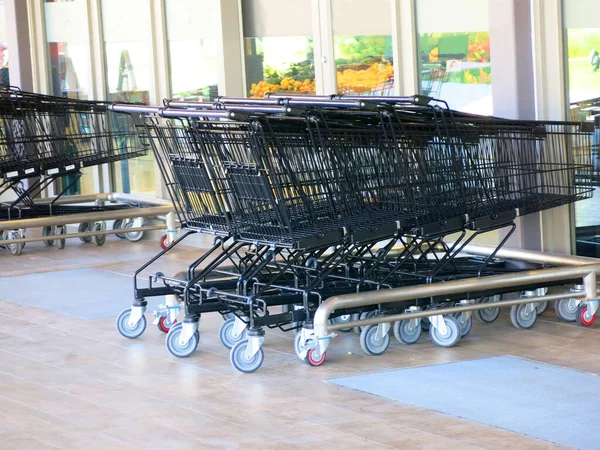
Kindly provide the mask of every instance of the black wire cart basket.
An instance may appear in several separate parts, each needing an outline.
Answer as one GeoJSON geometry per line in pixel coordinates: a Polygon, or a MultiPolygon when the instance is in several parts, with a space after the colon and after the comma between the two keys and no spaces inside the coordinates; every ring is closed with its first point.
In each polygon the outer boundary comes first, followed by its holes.
{"type": "MultiPolygon", "coordinates": [[[[0,204],[0,220],[4,221],[126,208],[130,205],[69,205],[59,201],[79,180],[84,168],[142,156],[147,153],[148,147],[143,145],[130,115],[117,113],[111,110],[108,103],[69,99],[25,92],[13,87],[1,86],[0,91],[0,176],[2,180],[0,187],[0,195],[13,191],[15,198],[0,204]],[[41,203],[36,201],[42,191],[52,185],[57,193],[52,202],[41,203]]],[[[25,236],[22,230],[4,232],[5,238],[25,236]]],[[[22,251],[23,244],[8,244],[12,253],[17,254],[22,251]]],[[[50,236],[61,231],[53,227],[44,227],[44,234],[50,236]]],[[[82,224],[89,228],[101,225],[97,224],[82,224]]]]}

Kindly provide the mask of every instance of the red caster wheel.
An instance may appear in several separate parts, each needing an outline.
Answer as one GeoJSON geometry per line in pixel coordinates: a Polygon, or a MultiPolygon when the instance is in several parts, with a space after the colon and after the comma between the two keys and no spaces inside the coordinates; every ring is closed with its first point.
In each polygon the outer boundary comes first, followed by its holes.
{"type": "Polygon", "coordinates": [[[577,322],[582,325],[587,327],[591,326],[594,322],[595,318],[595,316],[591,315],[588,314],[588,310],[587,306],[581,304],[578,308],[577,318],[577,322]]]}
{"type": "Polygon", "coordinates": [[[161,239],[160,243],[162,248],[165,249],[167,249],[169,246],[170,248],[170,243],[168,241],[168,236],[166,235],[164,235],[161,239]]]}
{"type": "Polygon", "coordinates": [[[157,325],[158,329],[164,333],[168,333],[173,325],[177,323],[177,322],[176,318],[172,323],[169,317],[165,317],[161,317],[157,325]]]}
{"type": "Polygon", "coordinates": [[[326,356],[326,352],[325,352],[317,358],[316,354],[315,349],[310,349],[307,353],[306,362],[310,365],[316,367],[321,365],[325,362],[326,356]]]}

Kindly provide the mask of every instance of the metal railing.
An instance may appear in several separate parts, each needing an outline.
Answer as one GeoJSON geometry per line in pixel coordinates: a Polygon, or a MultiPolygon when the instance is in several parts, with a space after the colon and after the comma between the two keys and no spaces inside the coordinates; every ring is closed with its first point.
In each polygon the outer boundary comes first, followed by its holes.
{"type": "Polygon", "coordinates": [[[316,311],[314,318],[314,334],[319,339],[332,338],[331,331],[427,317],[472,311],[490,308],[490,303],[464,306],[381,316],[339,324],[329,324],[329,317],[336,310],[378,305],[446,295],[453,295],[513,288],[517,291],[522,287],[536,285],[540,286],[577,279],[583,279],[583,293],[575,293],[568,291],[556,294],[537,297],[531,297],[494,303],[492,307],[498,307],[574,298],[589,301],[592,315],[597,309],[596,275],[600,274],[600,263],[527,271],[514,274],[497,275],[481,278],[472,278],[447,282],[352,294],[332,297],[323,302],[316,311]]]}

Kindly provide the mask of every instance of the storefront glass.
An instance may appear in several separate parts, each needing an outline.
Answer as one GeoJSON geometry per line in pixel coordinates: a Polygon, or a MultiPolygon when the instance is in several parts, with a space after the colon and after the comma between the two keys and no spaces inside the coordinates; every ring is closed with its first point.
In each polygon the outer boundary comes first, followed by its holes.
{"type": "MultiPolygon", "coordinates": [[[[593,161],[596,171],[600,171],[600,159],[598,153],[600,142],[600,3],[595,0],[565,0],[564,7],[565,33],[568,85],[568,94],[571,120],[593,122],[596,130],[594,134],[593,161]]],[[[577,255],[600,257],[600,196],[597,189],[593,198],[574,203],[576,238],[576,251],[577,255]]]]}
{"type": "MultiPolygon", "coordinates": [[[[85,0],[54,1],[46,0],[44,7],[45,26],[49,69],[50,95],[75,99],[88,99],[91,84],[89,51],[86,4],[85,0]]],[[[75,175],[69,175],[61,178],[60,182],[67,195],[95,193],[94,180],[94,167],[82,168],[82,176],[78,181],[75,175]]]]}
{"type": "Polygon", "coordinates": [[[212,101],[218,94],[218,50],[216,41],[219,6],[218,0],[207,0],[200,2],[196,0],[167,0],[165,4],[166,9],[167,31],[171,84],[171,94],[174,99],[189,101],[212,101]]]}
{"type": "Polygon", "coordinates": [[[242,0],[244,35],[244,46],[246,66],[246,77],[249,96],[259,98],[270,92],[314,94],[316,90],[314,48],[312,26],[312,2],[304,0],[299,3],[292,0],[242,0]],[[292,10],[294,15],[293,20],[283,19],[281,15],[292,10]]]}
{"type": "MultiPolygon", "coordinates": [[[[116,102],[120,101],[149,103],[150,77],[150,26],[151,22],[149,1],[143,0],[102,0],[101,6],[103,29],[108,100],[116,102]]],[[[141,195],[155,196],[155,177],[154,158],[151,152],[146,156],[113,164],[112,188],[118,192],[133,193],[141,195]]]]}
{"type": "Polygon", "coordinates": [[[4,84],[6,85],[10,84],[9,77],[9,72],[8,59],[9,55],[6,32],[6,24],[5,9],[4,0],[0,0],[0,84],[4,84]]]}
{"type": "Polygon", "coordinates": [[[417,0],[417,20],[420,82],[421,94],[446,100],[453,109],[490,116],[493,112],[491,84],[492,80],[488,10],[487,0],[472,1],[468,0],[417,0]]]}
{"type": "Polygon", "coordinates": [[[394,78],[393,51],[391,32],[391,13],[389,0],[374,0],[370,1],[367,9],[363,3],[350,0],[332,0],[332,15],[334,39],[334,51],[336,67],[337,90],[339,94],[358,95],[393,95],[394,78]]]}

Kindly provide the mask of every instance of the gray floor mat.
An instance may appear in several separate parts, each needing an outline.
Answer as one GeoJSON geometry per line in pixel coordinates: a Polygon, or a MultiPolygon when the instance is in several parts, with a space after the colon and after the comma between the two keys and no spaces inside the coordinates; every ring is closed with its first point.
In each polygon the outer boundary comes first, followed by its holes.
{"type": "Polygon", "coordinates": [[[582,449],[598,449],[600,440],[597,419],[600,414],[600,402],[596,394],[600,388],[600,376],[558,366],[508,356],[498,357],[355,376],[330,380],[329,382],[357,390],[496,427],[570,447],[582,449]]]}
{"type": "MultiPolygon", "coordinates": [[[[113,272],[96,269],[78,269],[71,270],[33,274],[12,277],[0,278],[0,297],[25,305],[37,307],[85,319],[93,319],[117,316],[124,309],[130,307],[133,299],[133,277],[113,272]]],[[[148,298],[148,312],[156,307],[159,303],[164,302],[164,297],[148,298]]],[[[147,279],[139,280],[140,286],[147,286],[147,279]]]]}

